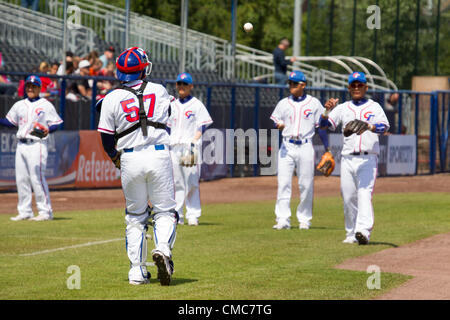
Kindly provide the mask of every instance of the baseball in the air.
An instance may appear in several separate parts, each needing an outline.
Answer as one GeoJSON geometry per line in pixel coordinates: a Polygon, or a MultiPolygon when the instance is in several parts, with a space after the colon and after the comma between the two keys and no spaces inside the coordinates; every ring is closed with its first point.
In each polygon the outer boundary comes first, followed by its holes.
{"type": "Polygon", "coordinates": [[[245,23],[243,27],[246,32],[251,32],[253,30],[253,26],[252,23],[248,22],[246,23],[245,23]]]}

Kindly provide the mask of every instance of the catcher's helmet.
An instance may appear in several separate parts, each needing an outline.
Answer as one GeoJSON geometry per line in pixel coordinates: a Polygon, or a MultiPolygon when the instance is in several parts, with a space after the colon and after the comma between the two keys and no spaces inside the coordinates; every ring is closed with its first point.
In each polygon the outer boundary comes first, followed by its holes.
{"type": "Polygon", "coordinates": [[[150,75],[152,67],[152,63],[150,62],[148,57],[146,53],[142,48],[137,47],[133,47],[127,49],[121,53],[118,57],[116,61],[117,72],[117,78],[122,81],[131,81],[139,79],[144,70],[146,76],[150,75]]]}

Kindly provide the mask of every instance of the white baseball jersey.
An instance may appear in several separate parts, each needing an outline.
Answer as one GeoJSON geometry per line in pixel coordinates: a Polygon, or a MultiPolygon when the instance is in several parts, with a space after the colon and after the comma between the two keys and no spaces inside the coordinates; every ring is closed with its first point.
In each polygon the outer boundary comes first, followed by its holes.
{"type": "MultiPolygon", "coordinates": [[[[341,123],[343,128],[344,128],[348,122],[357,119],[373,124],[384,124],[389,130],[389,122],[381,106],[376,102],[368,98],[368,101],[359,106],[355,105],[351,100],[338,105],[329,113],[328,119],[331,124],[330,129],[334,131],[341,123]]],[[[367,130],[360,135],[353,134],[348,137],[344,137],[342,155],[348,155],[355,152],[367,152],[371,154],[379,154],[379,143],[378,134],[367,130]]]]}
{"type": "Polygon", "coordinates": [[[171,103],[171,115],[167,124],[171,128],[170,141],[170,145],[189,143],[193,140],[196,132],[204,125],[210,125],[213,121],[206,108],[202,102],[193,96],[190,100],[184,103],[177,99],[171,103]]]}
{"type": "Polygon", "coordinates": [[[295,101],[292,96],[287,97],[278,102],[270,118],[277,124],[284,124],[285,126],[282,132],[282,137],[298,137],[298,139],[312,139],[315,133],[315,129],[319,124],[320,116],[325,109],[324,108],[318,99],[306,94],[306,98],[299,102],[295,101]]]}
{"type": "MultiPolygon", "coordinates": [[[[44,98],[39,98],[39,99],[32,101],[26,98],[15,103],[7,114],[6,119],[13,124],[18,127],[17,136],[18,139],[26,138],[38,141],[41,139],[29,134],[33,129],[34,123],[38,122],[47,127],[54,125],[60,124],[64,121],[60,117],[51,103],[44,98]]],[[[42,140],[48,139],[48,135],[42,139],[42,140]]]]}
{"type": "MultiPolygon", "coordinates": [[[[120,133],[131,127],[139,122],[139,102],[136,95],[126,90],[120,89],[116,89],[105,96],[102,104],[102,108],[98,127],[98,131],[103,133],[110,134],[120,133]]],[[[165,88],[159,84],[148,82],[143,94],[143,98],[144,108],[148,119],[154,122],[166,124],[168,120],[168,110],[170,103],[169,96],[165,88]]],[[[147,126],[148,133],[147,138],[143,136],[140,128],[126,135],[118,140],[117,145],[117,150],[132,148],[143,145],[169,144],[169,136],[166,130],[162,130],[147,126]]],[[[137,80],[127,83],[126,85],[136,90],[138,90],[143,81],[137,80]]]]}

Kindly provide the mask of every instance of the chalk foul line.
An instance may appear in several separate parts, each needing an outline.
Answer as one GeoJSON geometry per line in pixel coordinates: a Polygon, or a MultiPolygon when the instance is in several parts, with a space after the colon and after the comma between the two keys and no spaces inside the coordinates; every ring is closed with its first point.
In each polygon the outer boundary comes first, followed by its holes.
{"type": "Polygon", "coordinates": [[[69,246],[51,249],[33,252],[31,253],[21,254],[18,256],[32,256],[36,255],[49,253],[66,250],[68,249],[72,249],[97,245],[109,243],[118,241],[122,241],[125,239],[121,238],[115,238],[117,239],[112,239],[99,241],[91,242],[69,246]]]}

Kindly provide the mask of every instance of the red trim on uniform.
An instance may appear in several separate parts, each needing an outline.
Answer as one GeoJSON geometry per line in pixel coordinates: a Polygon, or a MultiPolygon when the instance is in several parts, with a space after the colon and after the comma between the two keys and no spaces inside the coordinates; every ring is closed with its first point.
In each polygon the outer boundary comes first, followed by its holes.
{"type": "Polygon", "coordinates": [[[294,112],[294,118],[293,125],[295,125],[296,119],[296,109],[295,105],[294,105],[291,103],[289,97],[288,100],[287,100],[289,104],[290,104],[294,111],[293,114],[294,112]]]}
{"type": "Polygon", "coordinates": [[[270,119],[274,120],[277,124],[279,121],[276,117],[272,116],[271,115],[270,119]]]}
{"type": "Polygon", "coordinates": [[[336,128],[336,124],[333,119],[329,117],[329,118],[327,119],[331,121],[333,126],[333,130],[337,129],[336,128]]]}
{"type": "Polygon", "coordinates": [[[98,127],[97,131],[99,131],[107,133],[115,134],[115,131],[113,131],[106,129],[98,127]]]}
{"type": "Polygon", "coordinates": [[[12,119],[12,118],[7,115],[6,118],[6,119],[14,125],[17,126],[17,123],[13,120],[12,119]]]}

